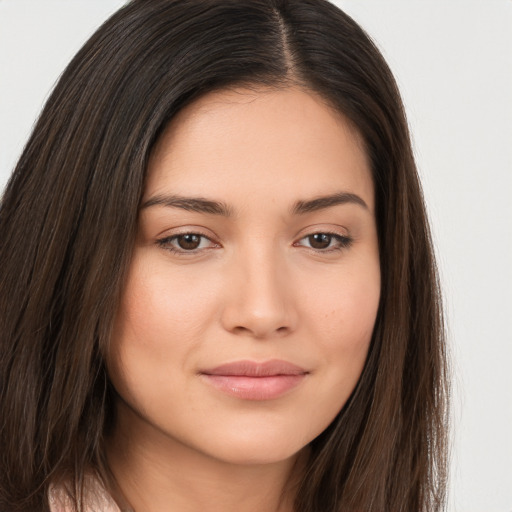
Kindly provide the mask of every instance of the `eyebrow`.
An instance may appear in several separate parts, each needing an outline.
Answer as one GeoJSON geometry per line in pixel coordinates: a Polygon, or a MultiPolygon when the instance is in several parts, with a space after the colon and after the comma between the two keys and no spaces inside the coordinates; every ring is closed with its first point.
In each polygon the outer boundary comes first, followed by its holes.
{"type": "Polygon", "coordinates": [[[141,205],[141,209],[149,208],[149,207],[157,205],[176,208],[180,208],[189,211],[224,216],[228,217],[232,215],[232,211],[230,207],[223,202],[211,200],[199,197],[187,197],[175,195],[158,195],[149,199],[141,205]]]}
{"type": "Polygon", "coordinates": [[[297,201],[292,210],[294,215],[300,215],[316,211],[338,205],[347,204],[355,204],[360,206],[366,210],[369,210],[368,206],[364,200],[359,196],[355,194],[346,192],[341,192],[333,194],[318,197],[311,200],[303,201],[297,201]]]}
{"type": "MultiPolygon", "coordinates": [[[[141,209],[149,208],[156,205],[182,209],[196,212],[223,216],[228,217],[232,216],[233,212],[232,208],[226,204],[220,201],[211,200],[199,197],[187,197],[176,195],[158,195],[149,199],[142,204],[141,209]]],[[[356,204],[369,211],[369,209],[365,201],[359,196],[355,194],[346,192],[340,192],[333,194],[319,197],[309,200],[300,200],[295,203],[291,210],[293,215],[301,215],[338,205],[347,204],[356,204]]]]}

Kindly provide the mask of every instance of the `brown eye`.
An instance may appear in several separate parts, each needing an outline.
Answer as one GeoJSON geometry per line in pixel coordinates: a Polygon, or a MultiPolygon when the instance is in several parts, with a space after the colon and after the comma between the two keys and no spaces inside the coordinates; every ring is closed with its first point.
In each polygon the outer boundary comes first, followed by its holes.
{"type": "Polygon", "coordinates": [[[327,234],[323,233],[316,233],[308,236],[308,241],[311,248],[318,249],[324,249],[328,248],[331,244],[332,239],[332,235],[327,234]]]}
{"type": "Polygon", "coordinates": [[[352,238],[348,236],[345,236],[332,233],[325,233],[319,232],[317,233],[313,233],[303,238],[293,245],[306,247],[321,252],[329,252],[349,248],[352,242],[352,238]]]}
{"type": "Polygon", "coordinates": [[[217,247],[219,246],[206,236],[196,233],[183,233],[157,240],[157,244],[161,247],[172,252],[179,254],[186,254],[184,253],[194,254],[198,253],[205,249],[217,247]]]}
{"type": "Polygon", "coordinates": [[[175,238],[178,245],[180,249],[187,250],[192,250],[196,249],[200,246],[201,242],[201,236],[196,234],[183,234],[185,235],[180,235],[175,238]]]}

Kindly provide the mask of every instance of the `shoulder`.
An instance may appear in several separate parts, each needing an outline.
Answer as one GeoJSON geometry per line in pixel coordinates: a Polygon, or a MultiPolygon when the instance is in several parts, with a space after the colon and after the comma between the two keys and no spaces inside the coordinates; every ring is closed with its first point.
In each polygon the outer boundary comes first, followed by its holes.
{"type": "MultiPolygon", "coordinates": [[[[119,508],[100,482],[95,478],[90,476],[86,478],[84,494],[84,512],[95,512],[99,511],[106,512],[121,512],[119,508]]],[[[48,494],[49,506],[51,512],[76,512],[76,509],[65,484],[51,485],[48,494]]]]}

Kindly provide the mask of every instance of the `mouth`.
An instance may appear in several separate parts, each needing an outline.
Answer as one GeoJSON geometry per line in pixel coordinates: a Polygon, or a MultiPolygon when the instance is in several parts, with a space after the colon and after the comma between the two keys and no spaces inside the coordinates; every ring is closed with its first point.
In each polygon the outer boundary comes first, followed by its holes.
{"type": "Polygon", "coordinates": [[[201,371],[200,375],[207,384],[224,393],[245,400],[270,400],[278,398],[286,394],[298,386],[307,376],[310,372],[298,366],[283,360],[271,360],[264,362],[240,361],[224,364],[211,369],[201,371]]]}

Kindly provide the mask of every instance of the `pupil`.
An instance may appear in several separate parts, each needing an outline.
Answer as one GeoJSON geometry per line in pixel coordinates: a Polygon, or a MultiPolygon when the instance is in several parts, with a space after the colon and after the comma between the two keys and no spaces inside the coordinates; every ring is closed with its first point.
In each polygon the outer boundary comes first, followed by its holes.
{"type": "Polygon", "coordinates": [[[309,236],[309,242],[311,246],[312,247],[316,249],[323,249],[328,248],[331,242],[331,235],[321,233],[317,233],[309,236]]]}
{"type": "Polygon", "coordinates": [[[196,249],[200,244],[200,236],[195,234],[187,234],[178,236],[178,244],[181,249],[190,250],[196,249]]]}

